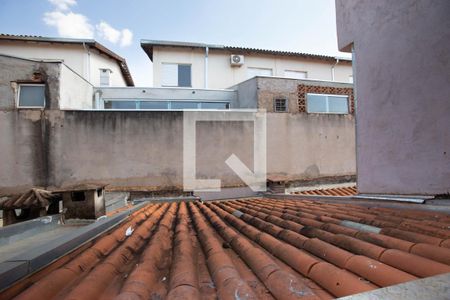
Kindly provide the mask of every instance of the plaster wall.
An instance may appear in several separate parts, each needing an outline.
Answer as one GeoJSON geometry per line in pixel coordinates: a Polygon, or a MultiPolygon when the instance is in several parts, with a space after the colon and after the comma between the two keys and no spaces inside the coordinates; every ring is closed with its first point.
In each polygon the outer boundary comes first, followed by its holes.
{"type": "Polygon", "coordinates": [[[348,51],[354,46],[355,82],[357,101],[356,111],[357,123],[356,129],[358,189],[360,193],[414,194],[442,194],[450,192],[450,96],[450,2],[446,0],[429,1],[425,0],[395,1],[381,0],[377,1],[365,0],[336,0],[338,39],[339,49],[348,51]]]}
{"type": "Polygon", "coordinates": [[[60,98],[59,105],[60,109],[90,109],[94,108],[93,103],[93,87],[90,83],[67,67],[67,66],[63,64],[61,65],[60,90],[60,98]]]}
{"type": "MultiPolygon", "coordinates": [[[[301,58],[287,57],[265,54],[244,54],[244,65],[237,67],[230,66],[230,55],[235,53],[226,50],[210,49],[208,59],[208,88],[228,88],[241,82],[249,79],[248,68],[260,68],[271,69],[273,76],[285,77],[285,70],[307,72],[307,78],[311,79],[328,80],[332,80],[332,73],[331,69],[335,62],[309,58],[301,58]]],[[[204,49],[179,48],[171,47],[153,47],[153,69],[154,87],[161,87],[161,63],[183,63],[192,65],[192,87],[197,88],[204,88],[204,83],[205,53],[204,49]]],[[[351,63],[341,61],[335,68],[335,81],[344,82],[348,82],[352,71],[351,63]]]]}
{"type": "MultiPolygon", "coordinates": [[[[141,186],[155,188],[182,187],[183,159],[183,112],[131,111],[66,111],[50,110],[45,112],[41,122],[38,117],[39,112],[12,111],[0,113],[0,121],[3,138],[0,145],[2,167],[0,171],[0,191],[37,184],[44,178],[48,178],[47,185],[57,187],[86,182],[110,183],[114,186],[141,186]],[[42,152],[42,160],[37,159],[42,152]]],[[[267,161],[269,174],[279,174],[300,178],[313,178],[354,174],[354,123],[353,116],[290,114],[268,113],[267,118],[267,161]]],[[[253,169],[253,122],[199,122],[197,126],[196,163],[198,178],[221,179],[224,186],[239,186],[244,184],[224,162],[233,152],[251,169],[253,169]]]]}

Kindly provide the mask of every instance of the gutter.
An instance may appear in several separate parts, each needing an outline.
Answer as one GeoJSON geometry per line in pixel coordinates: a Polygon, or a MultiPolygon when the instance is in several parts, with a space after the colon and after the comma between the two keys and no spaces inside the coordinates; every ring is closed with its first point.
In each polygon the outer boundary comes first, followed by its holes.
{"type": "Polygon", "coordinates": [[[204,73],[204,88],[207,89],[208,87],[208,62],[209,50],[209,46],[205,46],[205,52],[204,73]]]}
{"type": "Polygon", "coordinates": [[[86,70],[85,74],[87,77],[87,81],[90,82],[91,82],[90,69],[90,53],[89,48],[86,47],[86,43],[84,42],[83,41],[83,46],[86,51],[87,55],[87,61],[86,65],[87,71],[86,70]]]}

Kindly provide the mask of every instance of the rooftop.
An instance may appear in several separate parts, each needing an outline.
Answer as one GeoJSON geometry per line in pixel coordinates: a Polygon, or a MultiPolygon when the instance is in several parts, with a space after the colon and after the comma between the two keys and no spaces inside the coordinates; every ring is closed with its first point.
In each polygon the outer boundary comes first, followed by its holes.
{"type": "Polygon", "coordinates": [[[220,45],[214,44],[197,43],[189,42],[171,41],[151,40],[147,40],[143,39],[145,40],[141,40],[141,46],[153,62],[153,49],[155,46],[166,47],[193,48],[206,48],[220,50],[227,50],[236,54],[250,54],[254,53],[261,54],[265,54],[282,56],[299,57],[334,61],[339,60],[351,62],[353,60],[350,58],[313,54],[298,52],[285,51],[265,49],[255,48],[241,47],[220,45]]]}
{"type": "Polygon", "coordinates": [[[28,35],[22,35],[0,34],[0,41],[18,41],[39,43],[62,44],[78,44],[87,46],[95,49],[101,53],[117,61],[126,82],[128,86],[134,86],[134,83],[132,77],[125,59],[118,55],[114,52],[104,46],[93,39],[83,39],[61,38],[47,37],[28,35]]]}
{"type": "Polygon", "coordinates": [[[277,200],[265,198],[201,202],[158,203],[147,205],[108,232],[55,262],[51,265],[0,294],[0,298],[10,298],[18,294],[17,299],[158,299],[162,298],[199,299],[233,298],[258,299],[327,299],[350,295],[450,272],[450,216],[442,213],[341,204],[304,200],[277,200]]]}

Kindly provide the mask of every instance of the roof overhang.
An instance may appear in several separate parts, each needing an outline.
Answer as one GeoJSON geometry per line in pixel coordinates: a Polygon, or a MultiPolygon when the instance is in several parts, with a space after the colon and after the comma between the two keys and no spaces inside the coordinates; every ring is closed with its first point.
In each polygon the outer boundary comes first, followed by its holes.
{"type": "Polygon", "coordinates": [[[225,50],[231,53],[236,54],[261,54],[281,56],[296,57],[331,61],[335,62],[337,60],[342,61],[346,61],[351,63],[352,59],[350,58],[313,54],[285,51],[273,50],[254,48],[239,47],[219,45],[215,44],[196,43],[188,42],[170,41],[152,40],[141,40],[141,46],[148,56],[152,62],[153,60],[153,53],[154,47],[167,47],[199,49],[200,48],[208,48],[211,50],[225,50]]]}

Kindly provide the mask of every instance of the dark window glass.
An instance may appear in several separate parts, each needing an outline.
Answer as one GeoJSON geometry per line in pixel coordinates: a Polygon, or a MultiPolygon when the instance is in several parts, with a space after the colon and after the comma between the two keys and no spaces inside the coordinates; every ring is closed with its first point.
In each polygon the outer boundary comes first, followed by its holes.
{"type": "Polygon", "coordinates": [[[180,65],[182,64],[178,65],[178,86],[181,87],[191,87],[191,65],[180,65]]]}
{"type": "Polygon", "coordinates": [[[45,105],[45,85],[20,85],[19,102],[19,106],[24,107],[44,107],[45,105]]]}
{"type": "Polygon", "coordinates": [[[166,101],[142,101],[140,104],[140,108],[143,109],[160,109],[164,110],[168,109],[168,102],[166,101]]]}
{"type": "Polygon", "coordinates": [[[134,101],[110,101],[106,103],[105,104],[105,109],[136,109],[136,102],[134,101]]]}
{"type": "Polygon", "coordinates": [[[72,192],[72,201],[76,202],[79,201],[84,201],[86,200],[85,193],[86,192],[80,191],[75,191],[77,192],[72,192]]]}
{"type": "Polygon", "coordinates": [[[275,105],[274,103],[275,108],[275,112],[286,112],[287,110],[287,100],[285,99],[275,99],[275,105]]]}
{"type": "Polygon", "coordinates": [[[204,109],[227,109],[229,108],[229,104],[224,102],[202,102],[201,104],[201,108],[204,109]]]}
{"type": "Polygon", "coordinates": [[[174,101],[172,102],[171,103],[171,109],[197,109],[198,107],[198,102],[180,101],[174,101]]]}

